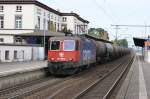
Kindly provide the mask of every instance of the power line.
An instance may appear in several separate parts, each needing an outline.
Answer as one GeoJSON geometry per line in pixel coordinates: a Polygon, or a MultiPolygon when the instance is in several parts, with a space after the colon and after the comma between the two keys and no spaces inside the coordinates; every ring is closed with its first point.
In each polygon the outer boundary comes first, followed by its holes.
{"type": "MultiPolygon", "coordinates": [[[[91,0],[94,3],[94,5],[96,5],[114,23],[114,21],[116,21],[116,20],[114,20],[114,18],[110,14],[108,14],[108,12],[96,0],[91,0]]],[[[115,23],[116,23],[116,22],[115,23]]]]}
{"type": "Polygon", "coordinates": [[[118,27],[132,27],[145,28],[145,35],[146,37],[146,33],[147,27],[150,27],[150,25],[112,25],[110,26],[115,26],[116,32],[116,41],[118,38],[118,29],[121,29],[118,27]]]}
{"type": "Polygon", "coordinates": [[[113,26],[117,27],[116,26],[118,27],[120,26],[125,27],[150,27],[150,25],[110,25],[113,26]]]}
{"type": "Polygon", "coordinates": [[[118,25],[117,26],[116,24],[114,29],[116,29],[115,35],[115,39],[118,40],[118,30],[120,29],[118,25]]]}

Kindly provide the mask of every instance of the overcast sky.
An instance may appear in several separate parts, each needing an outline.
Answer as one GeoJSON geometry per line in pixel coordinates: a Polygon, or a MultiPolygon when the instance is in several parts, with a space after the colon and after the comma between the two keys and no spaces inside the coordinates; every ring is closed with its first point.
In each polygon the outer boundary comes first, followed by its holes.
{"type": "MultiPolygon", "coordinates": [[[[111,24],[136,25],[150,25],[150,11],[149,13],[150,7],[150,0],[37,0],[55,9],[58,9],[62,12],[70,12],[72,11],[78,14],[83,18],[89,21],[90,21],[89,28],[92,27],[100,27],[106,29],[109,33],[110,38],[113,39],[115,34],[115,30],[114,27],[111,26],[111,24]]],[[[144,36],[145,34],[145,28],[138,28],[124,27],[120,27],[120,28],[118,31],[118,38],[127,38],[133,36],[144,36]]],[[[150,33],[150,29],[148,27],[146,30],[146,34],[150,33]]]]}

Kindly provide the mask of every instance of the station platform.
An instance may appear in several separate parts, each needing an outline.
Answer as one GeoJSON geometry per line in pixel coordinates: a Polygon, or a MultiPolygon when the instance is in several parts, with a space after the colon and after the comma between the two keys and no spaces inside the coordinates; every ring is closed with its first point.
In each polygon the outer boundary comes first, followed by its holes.
{"type": "Polygon", "coordinates": [[[116,99],[150,99],[150,63],[146,63],[143,58],[142,56],[137,55],[135,58],[135,59],[132,66],[131,67],[129,72],[126,77],[124,81],[115,98],[116,99]]]}
{"type": "Polygon", "coordinates": [[[47,66],[47,61],[31,61],[27,62],[18,62],[4,63],[0,63],[0,77],[11,75],[18,73],[22,73],[36,70],[46,68],[47,66]]]}

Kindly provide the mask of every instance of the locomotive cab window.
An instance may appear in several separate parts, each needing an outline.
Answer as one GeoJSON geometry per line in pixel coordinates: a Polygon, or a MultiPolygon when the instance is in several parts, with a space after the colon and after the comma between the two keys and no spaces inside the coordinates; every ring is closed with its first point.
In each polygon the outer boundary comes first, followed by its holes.
{"type": "Polygon", "coordinates": [[[75,49],[75,41],[73,40],[64,40],[64,51],[74,51],[75,49]]]}
{"type": "Polygon", "coordinates": [[[51,41],[51,47],[50,45],[51,50],[59,50],[60,48],[60,41],[51,41]]]}

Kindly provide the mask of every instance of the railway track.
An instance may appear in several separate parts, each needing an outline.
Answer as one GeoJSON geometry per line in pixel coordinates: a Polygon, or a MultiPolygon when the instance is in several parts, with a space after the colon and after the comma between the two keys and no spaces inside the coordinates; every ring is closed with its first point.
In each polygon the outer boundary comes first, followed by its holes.
{"type": "Polygon", "coordinates": [[[92,98],[97,99],[109,99],[109,98],[112,94],[114,90],[118,84],[119,82],[130,67],[131,63],[132,64],[134,57],[132,59],[132,56],[130,60],[127,60],[130,62],[124,62],[123,64],[119,64],[121,65],[117,67],[109,73],[104,76],[100,79],[95,82],[89,87],[82,92],[73,98],[78,99],[94,99],[92,98]],[[114,76],[117,75],[119,76],[114,76]]]}
{"type": "MultiPolygon", "coordinates": [[[[78,82],[71,86],[69,86],[64,89],[60,90],[54,94],[49,97],[49,99],[71,99],[69,98],[76,99],[94,99],[92,98],[97,99],[95,98],[99,99],[103,99],[102,98],[106,99],[110,94],[111,90],[108,94],[107,91],[108,93],[109,88],[105,88],[110,86],[108,85],[113,85],[111,84],[113,79],[115,80],[117,78],[115,78],[118,74],[118,70],[125,66],[124,64],[128,65],[128,60],[124,61],[126,60],[123,61],[119,64],[115,66],[114,66],[115,64],[112,65],[115,67],[106,72],[100,77],[96,79],[96,78],[93,77],[97,75],[90,76],[92,77],[90,78],[89,78],[83,81],[82,79],[82,83],[80,83],[78,82]],[[89,96],[84,96],[90,93],[87,92],[89,92],[94,88],[95,88],[93,93],[91,94],[92,96],[93,97],[89,96]],[[98,84],[104,88],[102,89],[97,87],[100,87],[98,86],[97,86],[98,84]],[[95,94],[95,89],[98,92],[96,93],[95,94]],[[104,91],[105,89],[106,93],[105,95],[104,91]],[[107,81],[104,80],[108,79],[107,80],[107,81]],[[101,98],[100,96],[101,96],[103,97],[101,98]],[[101,95],[100,94],[101,91],[101,95]],[[116,74],[113,74],[114,73],[116,74]]],[[[130,59],[129,56],[128,58],[130,59]]],[[[121,71],[120,73],[122,73],[121,71]]]]}
{"type": "Polygon", "coordinates": [[[32,81],[27,83],[16,85],[16,86],[1,90],[0,91],[0,99],[12,99],[21,98],[32,94],[33,93],[34,93],[47,87],[53,86],[53,85],[61,82],[65,80],[66,79],[51,77],[47,77],[37,80],[32,81]]]}
{"type": "Polygon", "coordinates": [[[64,78],[61,78],[51,77],[39,80],[34,81],[29,83],[23,84],[25,85],[16,86],[6,90],[1,90],[0,99],[17,99],[15,98],[22,99],[44,99],[62,99],[79,98],[83,98],[83,96],[87,94],[95,86],[106,78],[110,76],[109,75],[119,68],[123,63],[127,63],[128,59],[132,58],[131,57],[129,54],[128,56],[126,56],[121,59],[115,60],[117,61],[107,63],[100,66],[97,66],[93,68],[87,70],[79,74],[64,78]]]}
{"type": "Polygon", "coordinates": [[[95,68],[91,68],[93,69],[83,74],[82,73],[73,77],[70,78],[70,80],[68,80],[62,83],[57,84],[51,87],[36,93],[35,94],[31,96],[25,97],[25,99],[34,99],[38,98],[43,99],[62,99],[79,98],[76,96],[80,95],[80,93],[91,87],[93,84],[93,82],[95,82],[100,79],[101,79],[109,73],[111,73],[111,71],[115,69],[123,63],[128,62],[124,60],[130,59],[130,56],[127,57],[127,56],[114,62],[110,62],[110,63],[104,65],[98,66],[95,68]]]}

